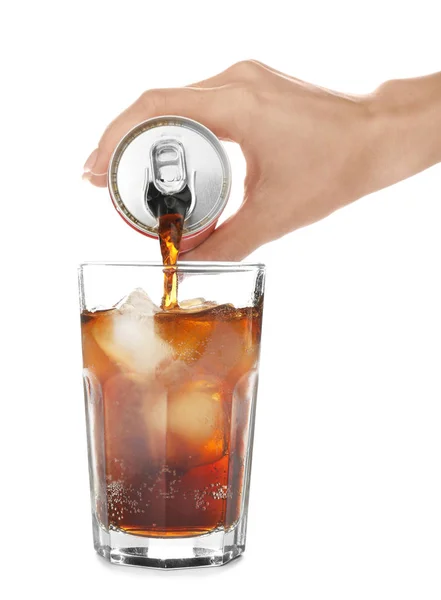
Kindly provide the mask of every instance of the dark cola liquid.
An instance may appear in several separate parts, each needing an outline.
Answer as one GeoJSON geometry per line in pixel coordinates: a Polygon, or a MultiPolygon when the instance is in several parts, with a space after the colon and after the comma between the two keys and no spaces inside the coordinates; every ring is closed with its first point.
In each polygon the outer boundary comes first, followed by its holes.
{"type": "MultiPolygon", "coordinates": [[[[173,267],[177,263],[184,222],[184,218],[180,213],[162,215],[159,219],[158,232],[160,243],[161,253],[164,265],[173,267]]],[[[176,269],[164,269],[164,289],[162,303],[161,307],[165,310],[171,309],[178,306],[178,283],[176,269]]]]}
{"type": "Polygon", "coordinates": [[[104,526],[139,535],[166,537],[190,536],[232,526],[240,517],[249,432],[250,413],[257,366],[261,318],[261,310],[253,308],[238,309],[224,305],[201,309],[178,309],[159,312],[152,316],[155,335],[166,344],[167,351],[154,371],[150,372],[142,359],[132,360],[126,348],[117,346],[120,342],[111,338],[122,313],[119,308],[83,314],[82,325],[84,364],[87,370],[88,396],[93,399],[94,422],[92,443],[97,473],[95,486],[97,517],[104,526]]]}

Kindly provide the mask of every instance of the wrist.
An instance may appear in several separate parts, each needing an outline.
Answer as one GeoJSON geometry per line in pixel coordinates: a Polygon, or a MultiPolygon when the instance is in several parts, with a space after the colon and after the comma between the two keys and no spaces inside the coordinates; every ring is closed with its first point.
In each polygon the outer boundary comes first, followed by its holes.
{"type": "Polygon", "coordinates": [[[407,80],[395,80],[386,82],[365,99],[368,152],[370,156],[370,192],[380,189],[413,175],[441,161],[441,73],[427,77],[407,80]]]}

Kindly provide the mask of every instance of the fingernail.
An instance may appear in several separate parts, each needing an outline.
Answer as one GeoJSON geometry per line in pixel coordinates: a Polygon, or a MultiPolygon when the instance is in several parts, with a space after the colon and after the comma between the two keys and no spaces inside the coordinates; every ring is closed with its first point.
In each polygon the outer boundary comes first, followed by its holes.
{"type": "Polygon", "coordinates": [[[84,178],[84,175],[90,173],[94,167],[97,161],[98,155],[98,149],[97,147],[90,155],[86,161],[83,168],[84,173],[83,176],[84,178]]]}

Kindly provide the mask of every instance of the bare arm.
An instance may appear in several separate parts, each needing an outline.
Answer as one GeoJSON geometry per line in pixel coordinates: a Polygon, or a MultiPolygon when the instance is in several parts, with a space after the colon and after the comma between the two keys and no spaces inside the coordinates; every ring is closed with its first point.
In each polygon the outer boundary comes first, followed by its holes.
{"type": "Polygon", "coordinates": [[[382,85],[366,102],[370,111],[371,130],[373,136],[372,147],[374,155],[371,166],[374,189],[379,189],[415,174],[441,161],[441,72],[428,76],[414,79],[389,81],[382,85]],[[378,152],[374,152],[377,147],[378,152]]]}

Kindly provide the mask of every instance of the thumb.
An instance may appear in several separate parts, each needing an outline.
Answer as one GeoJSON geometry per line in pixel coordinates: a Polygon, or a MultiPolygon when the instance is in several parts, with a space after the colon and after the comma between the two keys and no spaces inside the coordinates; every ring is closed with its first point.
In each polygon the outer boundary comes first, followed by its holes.
{"type": "Polygon", "coordinates": [[[237,105],[233,97],[236,93],[235,88],[229,85],[216,88],[203,89],[195,88],[183,88],[150,90],[146,92],[132,105],[121,114],[108,126],[100,140],[98,146],[89,157],[84,166],[84,173],[83,177],[95,185],[105,187],[107,183],[107,171],[110,159],[118,143],[133,127],[149,118],[164,115],[179,115],[193,119],[203,123],[222,139],[226,139],[241,142],[241,123],[243,119],[237,118],[238,114],[233,114],[231,107],[237,105]]]}
{"type": "Polygon", "coordinates": [[[256,249],[263,243],[262,232],[257,226],[257,222],[254,211],[250,208],[249,203],[244,203],[240,209],[231,217],[215,230],[206,241],[193,250],[181,255],[181,260],[200,261],[239,261],[243,259],[256,249]]]}

